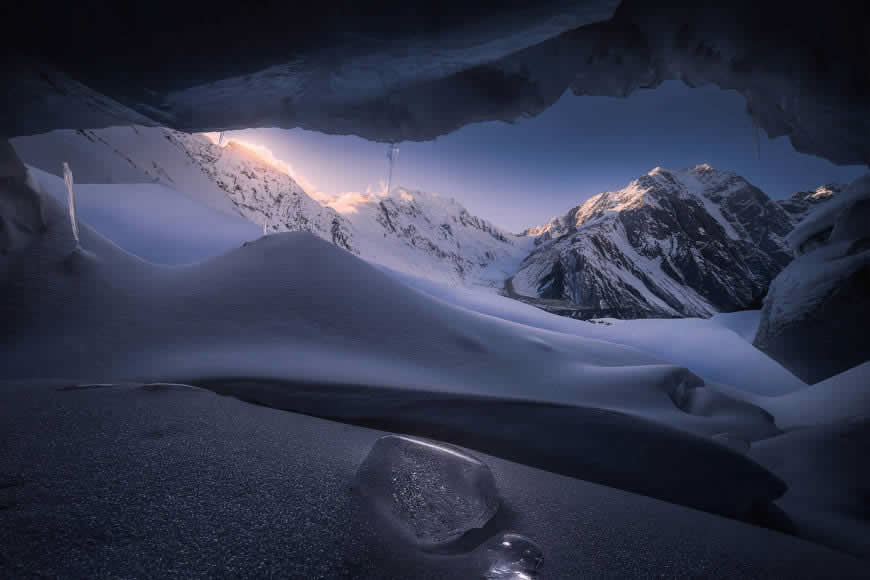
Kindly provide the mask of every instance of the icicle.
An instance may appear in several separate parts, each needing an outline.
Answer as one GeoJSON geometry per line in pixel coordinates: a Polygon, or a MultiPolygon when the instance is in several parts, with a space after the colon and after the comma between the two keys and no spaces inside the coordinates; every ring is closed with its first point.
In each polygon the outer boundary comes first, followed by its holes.
{"type": "Polygon", "coordinates": [[[399,146],[395,143],[390,143],[387,154],[387,157],[389,161],[389,171],[388,178],[387,193],[389,193],[391,189],[391,185],[394,165],[397,162],[399,153],[399,146]]]}
{"type": "Polygon", "coordinates": [[[219,140],[218,145],[221,146],[222,146],[224,138],[224,133],[222,130],[219,135],[219,140]]]}
{"type": "Polygon", "coordinates": [[[268,218],[269,217],[264,214],[263,231],[263,236],[267,236],[268,234],[267,228],[268,226],[268,218]]]}
{"type": "Polygon", "coordinates": [[[79,235],[76,216],[75,201],[73,186],[73,175],[67,162],[63,162],[63,168],[64,180],[68,194],[68,204],[72,232],[78,248],[79,246],[79,235]]]}

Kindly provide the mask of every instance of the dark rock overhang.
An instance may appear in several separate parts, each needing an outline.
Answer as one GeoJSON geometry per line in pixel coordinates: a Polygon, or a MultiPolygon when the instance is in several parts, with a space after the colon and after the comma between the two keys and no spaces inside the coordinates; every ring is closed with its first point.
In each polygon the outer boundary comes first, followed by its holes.
{"type": "Polygon", "coordinates": [[[806,7],[782,0],[721,2],[624,0],[471,2],[387,1],[374,6],[358,2],[306,3],[260,1],[228,4],[155,0],[144,4],[102,0],[84,5],[29,2],[9,19],[30,41],[10,47],[10,58],[3,71],[7,105],[0,114],[0,134],[10,136],[62,129],[135,123],[164,125],[191,132],[270,126],[303,128],[382,141],[429,140],[476,121],[511,120],[541,113],[570,89],[574,94],[624,97],[672,78],[694,86],[711,83],[743,93],[750,116],[771,137],[787,135],[796,149],[842,164],[870,164],[870,39],[865,33],[868,11],[863,2],[834,2],[806,7]]]}

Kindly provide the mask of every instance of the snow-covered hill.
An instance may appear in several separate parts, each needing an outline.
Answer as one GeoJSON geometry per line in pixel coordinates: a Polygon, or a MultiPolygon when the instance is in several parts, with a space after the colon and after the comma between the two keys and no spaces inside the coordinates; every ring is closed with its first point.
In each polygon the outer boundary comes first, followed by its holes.
{"type": "Polygon", "coordinates": [[[656,168],[619,191],[603,192],[544,225],[526,231],[536,237],[538,246],[507,285],[508,292],[547,308],[583,318],[612,316],[620,318],[702,316],[749,307],[764,293],[770,281],[792,258],[782,239],[793,227],[787,212],[739,175],[701,166],[675,171],[656,168]]]}

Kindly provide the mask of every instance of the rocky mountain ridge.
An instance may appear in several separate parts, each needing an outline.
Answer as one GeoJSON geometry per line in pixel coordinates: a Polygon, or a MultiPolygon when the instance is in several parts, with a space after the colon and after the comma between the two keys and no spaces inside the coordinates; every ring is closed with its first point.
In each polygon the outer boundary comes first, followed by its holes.
{"type": "Polygon", "coordinates": [[[795,225],[801,221],[812,211],[825,202],[830,201],[836,195],[841,193],[846,187],[846,185],[840,184],[824,184],[813,190],[796,192],[793,195],[786,199],[778,201],[780,205],[790,216],[795,225]]]}
{"type": "Polygon", "coordinates": [[[506,291],[530,302],[543,301],[538,305],[585,319],[604,315],[622,318],[700,316],[755,306],[774,276],[792,259],[784,239],[792,227],[792,220],[782,207],[738,175],[703,165],[675,171],[657,167],[620,190],[601,193],[544,225],[526,231],[537,237],[537,246],[511,280],[506,291]]]}
{"type": "Polygon", "coordinates": [[[271,232],[308,231],[378,265],[403,273],[453,284],[486,286],[549,311],[584,319],[607,317],[623,318],[707,316],[717,312],[757,307],[771,280],[793,257],[783,238],[810,209],[834,197],[840,186],[824,186],[776,203],[740,176],[704,165],[675,171],[657,167],[619,190],[601,193],[544,224],[513,235],[472,214],[452,198],[398,187],[389,192],[350,193],[328,200],[315,200],[293,179],[287,166],[252,146],[231,140],[222,147],[205,136],[158,128],[127,127],[92,131],[63,131],[27,139],[15,148],[31,149],[53,158],[72,159],[78,175],[97,180],[159,182],[185,193],[191,188],[206,204],[242,216],[271,232]]]}

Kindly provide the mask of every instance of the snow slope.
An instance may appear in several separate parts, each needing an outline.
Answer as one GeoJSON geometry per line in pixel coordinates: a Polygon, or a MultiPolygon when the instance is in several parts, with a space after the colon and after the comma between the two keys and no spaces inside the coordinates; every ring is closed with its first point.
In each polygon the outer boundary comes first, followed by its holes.
{"type": "Polygon", "coordinates": [[[456,284],[474,284],[501,288],[504,279],[512,274],[532,248],[530,238],[510,234],[483,219],[472,215],[454,199],[430,193],[394,187],[389,193],[375,194],[346,194],[327,205],[342,214],[352,225],[353,237],[359,248],[361,256],[370,261],[396,270],[435,280],[447,281],[456,284]]]}
{"type": "MultiPolygon", "coordinates": [[[[161,267],[137,260],[81,223],[83,251],[75,251],[64,210],[54,199],[45,198],[43,211],[48,229],[9,257],[9,281],[1,312],[7,329],[0,353],[6,377],[50,376],[97,380],[137,377],[164,378],[249,376],[324,383],[344,383],[453,392],[613,408],[707,434],[724,430],[732,415],[704,417],[688,413],[677,403],[686,389],[714,393],[692,374],[633,348],[518,323],[461,308],[412,289],[347,252],[307,234],[282,234],[265,237],[212,259],[183,267],[161,267]]],[[[759,418],[749,412],[745,427],[756,432],[759,418]]]]}
{"type": "MultiPolygon", "coordinates": [[[[784,491],[781,482],[744,455],[711,439],[758,441],[779,433],[768,414],[683,369],[629,347],[511,321],[456,306],[407,286],[355,256],[306,232],[267,236],[204,262],[167,268],[135,259],[82,223],[81,250],[72,239],[64,206],[46,195],[37,214],[20,212],[15,232],[24,243],[11,245],[3,259],[7,275],[0,312],[7,331],[0,340],[0,364],[6,377],[29,379],[46,376],[101,383],[133,378],[193,382],[252,401],[350,422],[372,422],[392,430],[414,430],[554,472],[733,517],[775,526],[764,506],[784,491]]],[[[0,198],[18,208],[28,191],[22,167],[15,177],[17,197],[0,198]]],[[[702,342],[691,329],[685,333],[685,345],[702,342]]],[[[661,330],[653,329],[644,340],[663,342],[661,330]]],[[[741,337],[716,323],[721,336],[741,337]]],[[[588,323],[548,317],[577,327],[588,323]]],[[[524,488],[537,489],[532,480],[524,488]]]]}
{"type": "Polygon", "coordinates": [[[472,289],[451,286],[394,272],[392,274],[411,286],[447,302],[473,311],[537,328],[630,346],[663,360],[688,368],[706,380],[752,393],[774,395],[791,392],[807,387],[804,383],[762,352],[750,344],[759,315],[758,311],[742,312],[717,315],[711,318],[625,320],[609,319],[582,321],[553,314],[512,299],[472,289]]]}
{"type": "Polygon", "coordinates": [[[265,237],[212,259],[185,267],[162,267],[136,260],[81,223],[83,252],[76,251],[62,206],[47,198],[44,207],[49,231],[10,258],[9,284],[3,312],[8,332],[2,349],[6,376],[51,375],[86,378],[95,373],[105,377],[239,374],[427,388],[561,401],[576,401],[578,384],[630,384],[640,373],[656,384],[675,385],[685,380],[685,372],[630,348],[541,330],[470,312],[414,291],[356,257],[307,234],[282,234],[265,237]],[[623,376],[614,370],[628,365],[641,365],[623,376]]]}
{"type": "MultiPolygon", "coordinates": [[[[258,226],[238,215],[230,215],[209,207],[178,191],[157,183],[105,184],[78,184],[74,185],[77,217],[126,250],[149,262],[170,265],[198,262],[212,257],[260,236],[262,232],[258,226]]],[[[38,169],[30,168],[44,193],[51,195],[61,203],[66,204],[67,193],[62,178],[38,169]]]]}
{"type": "Polygon", "coordinates": [[[63,160],[69,163],[77,183],[108,184],[156,183],[183,193],[210,207],[231,215],[238,213],[224,190],[202,171],[199,161],[188,154],[187,147],[194,145],[207,146],[207,139],[156,127],[125,126],[94,130],[63,130],[41,135],[13,138],[10,142],[21,159],[29,165],[58,176],[63,160]]]}
{"type": "MultiPolygon", "coordinates": [[[[289,231],[308,231],[355,252],[344,220],[335,212],[312,199],[286,170],[247,146],[232,141],[222,148],[202,135],[192,135],[168,129],[132,126],[82,131],[56,131],[49,134],[12,139],[13,146],[27,164],[54,174],[58,173],[61,161],[68,161],[77,183],[117,183],[120,192],[129,184],[148,183],[161,185],[197,200],[209,207],[234,216],[240,215],[272,232],[289,231]]],[[[208,224],[208,215],[204,214],[203,220],[208,224]]]]}
{"type": "MultiPolygon", "coordinates": [[[[709,321],[699,319],[666,321],[662,320],[611,321],[609,325],[588,323],[557,316],[490,292],[480,292],[437,282],[440,270],[430,270],[431,277],[423,279],[388,270],[403,282],[453,304],[478,312],[542,329],[631,346],[662,360],[686,367],[708,380],[752,392],[772,394],[796,390],[804,385],[762,353],[716,322],[727,319],[748,318],[746,313],[718,315],[709,321]]],[[[81,220],[96,227],[124,248],[151,262],[176,264],[195,262],[230,250],[258,237],[257,227],[239,218],[232,218],[187,201],[185,197],[160,185],[76,185],[79,215],[81,220]]],[[[66,195],[61,179],[35,169],[42,188],[63,203],[66,195]]],[[[398,259],[413,261],[416,250],[410,249],[398,259]]],[[[475,228],[471,232],[500,242],[484,231],[475,228]]],[[[354,238],[365,248],[365,238],[354,231],[354,238]]],[[[369,210],[376,201],[358,205],[361,211],[369,210]]],[[[757,313],[750,313],[748,325],[757,324],[757,313]]],[[[472,229],[460,225],[455,229],[462,232],[472,229]]],[[[406,247],[402,243],[386,247],[406,247]]]]}
{"type": "Polygon", "coordinates": [[[870,360],[825,380],[784,396],[767,398],[759,398],[753,401],[773,414],[779,427],[785,429],[827,425],[861,419],[870,416],[870,360]]]}
{"type": "MultiPolygon", "coordinates": [[[[870,444],[870,421],[867,414],[868,407],[865,394],[865,402],[853,410],[856,414],[853,418],[792,430],[781,435],[753,443],[750,456],[780,476],[788,485],[787,493],[776,502],[788,515],[800,536],[866,559],[870,558],[870,523],[866,517],[867,497],[870,492],[870,465],[867,461],[867,449],[870,444]]],[[[831,399],[817,397],[815,392],[813,398],[801,401],[803,410],[814,419],[833,419],[831,399]],[[821,404],[821,414],[813,407],[813,403],[821,404]]],[[[835,388],[831,396],[856,394],[835,388]]],[[[865,391],[868,369],[862,368],[865,391]]],[[[845,381],[854,380],[858,377],[854,375],[845,381]]],[[[851,402],[858,402],[852,397],[847,397],[851,402]]]]}
{"type": "Polygon", "coordinates": [[[304,231],[312,233],[350,251],[357,252],[345,221],[333,210],[322,205],[309,196],[299,184],[291,177],[287,169],[277,166],[274,161],[265,158],[251,147],[232,141],[222,147],[209,142],[206,138],[171,132],[172,137],[180,142],[189,156],[196,160],[202,172],[223,190],[241,215],[262,226],[270,233],[286,231],[304,231]]]}
{"type": "MultiPolygon", "coordinates": [[[[470,213],[455,200],[429,193],[398,188],[387,194],[347,194],[325,205],[310,197],[292,177],[289,167],[255,146],[231,141],[221,147],[203,135],[190,135],[162,128],[121,127],[91,131],[63,131],[12,140],[17,151],[27,164],[57,175],[62,159],[70,162],[77,183],[116,183],[119,194],[133,200],[135,195],[124,194],[127,184],[158,184],[181,193],[180,212],[189,215],[186,195],[231,215],[240,215],[272,233],[286,231],[308,231],[376,263],[429,278],[448,280],[454,283],[501,287],[505,278],[514,272],[533,246],[530,239],[508,233],[470,213]]],[[[128,224],[119,222],[104,230],[105,219],[95,226],[126,249],[133,251],[129,236],[113,237],[114,231],[128,224]]],[[[173,261],[171,256],[160,255],[160,262],[184,263],[187,257],[173,261]]],[[[207,212],[200,218],[204,228],[212,222],[207,212]]],[[[165,203],[173,202],[166,194],[160,196],[165,203]]],[[[143,214],[153,208],[145,204],[143,214]]]]}
{"type": "MultiPolygon", "coordinates": [[[[609,325],[588,323],[557,316],[490,292],[482,292],[437,282],[438,271],[431,272],[432,278],[419,278],[387,270],[405,283],[452,304],[478,312],[537,328],[631,346],[662,360],[686,367],[708,380],[751,392],[774,394],[800,389],[803,384],[762,353],[744,341],[750,331],[741,329],[744,340],[717,323],[721,320],[750,319],[740,325],[757,325],[757,313],[738,313],[719,315],[708,321],[699,319],[669,320],[610,321],[609,325]]],[[[141,184],[136,186],[76,185],[79,215],[83,222],[96,224],[98,229],[126,249],[151,262],[174,264],[199,261],[237,247],[258,237],[257,227],[239,218],[231,218],[193,203],[187,204],[184,197],[162,186],[141,184]]],[[[35,169],[42,188],[63,203],[66,194],[61,179],[35,169]]],[[[365,238],[354,233],[354,239],[364,242],[365,238]]],[[[414,254],[410,252],[404,258],[410,260],[414,254]]]]}
{"type": "MultiPolygon", "coordinates": [[[[392,390],[402,398],[417,393],[454,397],[473,414],[463,422],[473,426],[467,437],[493,437],[486,424],[473,418],[497,410],[499,405],[476,407],[469,400],[498,399],[507,414],[529,405],[529,420],[535,418],[534,406],[574,408],[604,436],[615,429],[637,432],[639,440],[655,439],[658,451],[646,457],[694,456],[711,459],[701,479],[672,480],[670,468],[650,479],[650,467],[637,462],[571,463],[590,478],[735,517],[753,518],[750,507],[782,493],[778,481],[705,437],[726,431],[751,440],[776,432],[768,416],[755,407],[730,398],[685,369],[668,364],[629,347],[536,328],[469,311],[412,289],[349,253],[306,232],[266,236],[217,257],[188,266],[164,267],[137,260],[81,223],[81,249],[76,249],[62,205],[46,196],[43,209],[44,229],[31,230],[31,243],[10,255],[8,283],[0,312],[7,330],[0,345],[0,362],[7,378],[54,377],[101,383],[138,377],[175,382],[258,379],[272,385],[265,400],[260,385],[232,394],[287,408],[300,404],[299,384],[351,410],[358,396],[341,390],[345,386],[392,390]],[[743,473],[739,483],[718,485],[725,473],[743,473]]],[[[577,423],[563,418],[560,433],[577,423]]]]}

